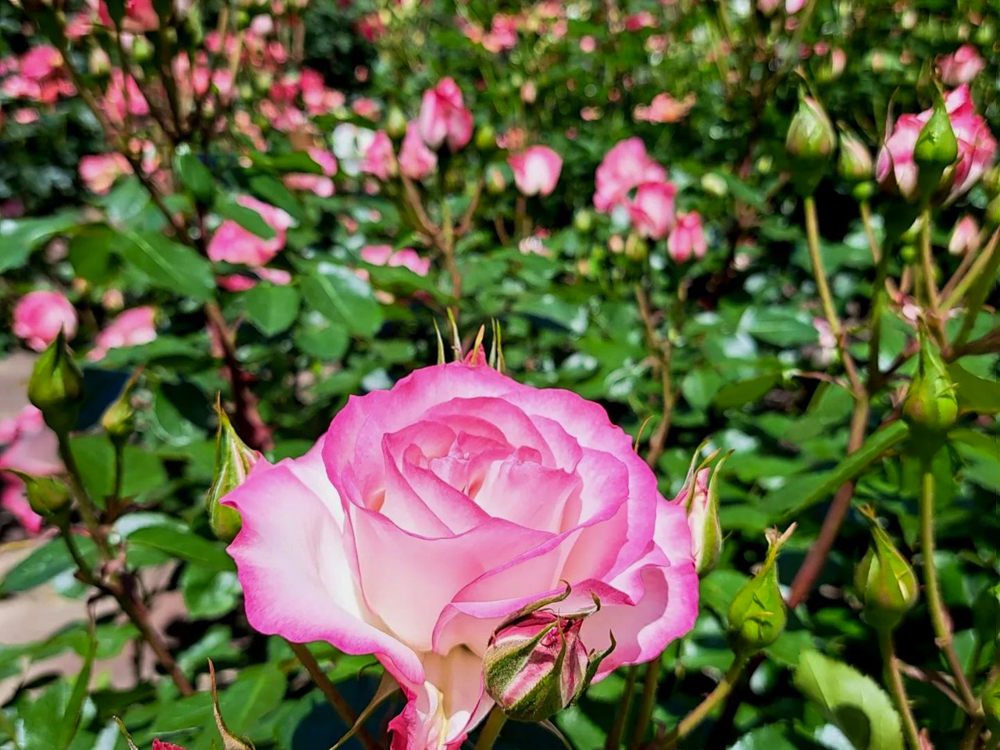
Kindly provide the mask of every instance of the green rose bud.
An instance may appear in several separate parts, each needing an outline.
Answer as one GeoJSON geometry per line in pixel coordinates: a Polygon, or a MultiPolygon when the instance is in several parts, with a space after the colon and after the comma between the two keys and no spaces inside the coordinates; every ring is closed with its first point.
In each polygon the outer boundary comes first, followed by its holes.
{"type": "Polygon", "coordinates": [[[730,644],[738,658],[745,658],[774,643],[784,630],[787,622],[786,606],[779,589],[777,573],[777,560],[780,549],[794,531],[794,523],[784,534],[779,535],[776,530],[769,530],[767,536],[769,547],[766,560],[760,571],[735,596],[728,613],[729,625],[727,636],[730,644]]]}
{"type": "Polygon", "coordinates": [[[216,408],[219,420],[219,428],[217,436],[215,470],[212,484],[206,496],[206,505],[209,515],[210,527],[217,538],[226,542],[232,541],[241,528],[242,522],[238,512],[232,508],[222,505],[220,501],[230,492],[240,486],[260,457],[260,453],[248,447],[237,435],[227,415],[217,401],[216,408]]]}
{"type": "Polygon", "coordinates": [[[386,133],[395,140],[404,136],[408,122],[404,112],[399,107],[394,105],[390,109],[387,117],[386,126],[386,133]]]}
{"type": "Polygon", "coordinates": [[[931,117],[921,130],[914,148],[914,162],[919,169],[918,190],[920,195],[929,196],[937,190],[946,169],[954,164],[958,156],[958,142],[942,97],[938,95],[931,117]]]}
{"type": "Polygon", "coordinates": [[[943,434],[956,422],[958,411],[956,388],[936,347],[927,337],[922,335],[918,371],[911,382],[903,406],[903,417],[912,428],[915,441],[918,445],[927,445],[927,438],[933,438],[930,442],[936,445],[943,434]]]}
{"type": "Polygon", "coordinates": [[[496,148],[496,134],[494,128],[488,124],[484,124],[477,129],[475,136],[475,147],[481,151],[491,150],[496,148]]]}
{"type": "Polygon", "coordinates": [[[507,180],[503,168],[495,164],[491,164],[486,168],[485,177],[486,189],[492,195],[499,195],[505,191],[507,184],[507,180]]]}
{"type": "Polygon", "coordinates": [[[593,215],[588,209],[580,209],[574,216],[573,224],[575,229],[579,232],[584,233],[590,232],[593,226],[593,215]]]}
{"type": "Polygon", "coordinates": [[[827,163],[832,156],[837,142],[835,130],[828,116],[818,102],[800,92],[799,107],[791,122],[786,138],[786,150],[794,159],[794,180],[800,193],[804,195],[811,195],[822,178],[827,163]]]}
{"type": "Polygon", "coordinates": [[[625,243],[625,255],[631,260],[637,262],[642,262],[648,257],[649,251],[649,246],[647,241],[634,233],[629,235],[625,243]]]}
{"type": "Polygon", "coordinates": [[[51,477],[38,477],[20,471],[7,469],[8,472],[18,477],[25,484],[25,492],[30,508],[39,515],[50,520],[69,507],[71,496],[69,489],[64,483],[51,477]]]}
{"type": "Polygon", "coordinates": [[[102,416],[100,422],[114,445],[121,446],[125,444],[134,431],[135,427],[134,411],[132,407],[130,397],[131,383],[129,383],[120,395],[108,408],[102,416]]]}
{"type": "Polygon", "coordinates": [[[913,569],[882,528],[872,510],[864,509],[865,514],[871,522],[874,546],[870,548],[855,572],[855,587],[864,604],[864,619],[875,628],[881,630],[892,630],[899,624],[918,600],[919,586],[913,569]]]}
{"type": "Polygon", "coordinates": [[[987,226],[992,227],[1000,226],[1000,194],[987,205],[985,217],[987,226]]]}
{"type": "Polygon", "coordinates": [[[845,181],[853,183],[860,183],[871,180],[873,173],[873,163],[871,153],[865,144],[855,135],[848,131],[842,131],[840,135],[840,148],[838,162],[838,173],[845,181]]]}
{"type": "Polygon", "coordinates": [[[995,735],[1000,733],[1000,673],[996,673],[988,682],[984,688],[982,693],[981,700],[986,724],[990,731],[995,735]]]}
{"type": "Polygon", "coordinates": [[[568,583],[564,592],[528,606],[505,621],[493,632],[483,658],[483,670],[485,689],[508,718],[526,722],[543,721],[576,701],[592,680],[601,662],[616,646],[612,635],[610,648],[603,652],[587,651],[580,638],[580,632],[585,618],[600,609],[595,598],[595,607],[577,614],[561,615],[544,608],[568,598],[570,590],[568,583]]]}
{"type": "Polygon", "coordinates": [[[83,378],[80,370],[74,361],[65,340],[65,335],[61,331],[58,336],[38,358],[29,381],[28,396],[30,402],[40,410],[47,425],[58,434],[69,432],[76,424],[83,395],[83,378]]]}

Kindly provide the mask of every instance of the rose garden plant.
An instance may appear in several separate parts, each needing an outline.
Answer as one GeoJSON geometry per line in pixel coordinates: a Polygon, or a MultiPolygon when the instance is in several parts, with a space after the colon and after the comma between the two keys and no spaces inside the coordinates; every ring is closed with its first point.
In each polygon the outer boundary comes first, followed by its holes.
{"type": "Polygon", "coordinates": [[[40,591],[77,603],[78,620],[53,628],[43,606],[0,649],[0,746],[16,750],[97,748],[455,750],[460,748],[980,750],[1000,744],[1000,685],[996,414],[1000,409],[994,286],[1000,263],[996,16],[988,1],[565,2],[559,3],[115,0],[23,0],[0,9],[0,306],[4,352],[32,362],[0,425],[0,540],[13,556],[0,583],[0,612],[40,591]]]}

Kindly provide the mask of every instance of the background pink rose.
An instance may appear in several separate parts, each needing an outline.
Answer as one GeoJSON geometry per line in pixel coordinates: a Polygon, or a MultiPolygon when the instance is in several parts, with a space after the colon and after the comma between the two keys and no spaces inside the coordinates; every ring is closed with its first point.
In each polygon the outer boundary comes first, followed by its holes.
{"type": "Polygon", "coordinates": [[[536,195],[547,196],[551,194],[555,188],[559,178],[563,162],[561,157],[552,149],[544,146],[532,146],[522,153],[511,155],[507,160],[513,171],[515,182],[519,191],[526,196],[536,195]]]}
{"type": "Polygon", "coordinates": [[[321,440],[301,459],[258,463],[246,482],[224,499],[243,515],[243,529],[230,547],[245,591],[247,616],[257,630],[302,642],[326,640],[350,654],[373,653],[400,683],[410,702],[392,724],[395,749],[456,748],[492,707],[482,687],[481,660],[491,632],[506,616],[570,583],[573,595],[557,606],[568,613],[592,605],[591,594],[599,596],[603,608],[584,622],[580,637],[588,649],[606,649],[612,631],[619,644],[599,669],[598,680],[620,665],[647,661],[694,625],[698,593],[690,534],[683,509],[662,499],[653,473],[633,451],[630,437],[610,423],[604,409],[568,391],[530,388],[485,367],[456,363],[418,370],[391,389],[350,399],[321,440]]]}
{"type": "Polygon", "coordinates": [[[439,148],[446,140],[451,151],[458,151],[470,141],[472,135],[473,123],[472,113],[465,107],[461,90],[452,78],[444,78],[433,88],[424,93],[418,120],[420,137],[426,145],[434,149],[439,148]]]}
{"type": "Polygon", "coordinates": [[[72,339],[77,331],[77,314],[73,306],[65,296],[56,291],[39,290],[27,294],[19,300],[14,310],[12,331],[31,348],[37,351],[42,351],[57,337],[61,328],[65,333],[67,339],[72,339]]]}
{"type": "Polygon", "coordinates": [[[59,473],[63,468],[58,456],[58,443],[56,435],[45,424],[40,411],[29,404],[17,416],[0,422],[0,501],[0,505],[10,512],[29,533],[36,534],[42,529],[42,518],[30,508],[25,494],[23,482],[14,475],[1,470],[12,469],[36,476],[46,476],[59,473]]]}

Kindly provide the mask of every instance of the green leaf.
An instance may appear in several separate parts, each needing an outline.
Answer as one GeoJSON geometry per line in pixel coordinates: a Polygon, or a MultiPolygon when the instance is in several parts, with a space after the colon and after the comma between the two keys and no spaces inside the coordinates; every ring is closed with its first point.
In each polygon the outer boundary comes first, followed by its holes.
{"type": "Polygon", "coordinates": [[[289,286],[279,286],[266,283],[262,283],[240,295],[247,317],[251,323],[267,336],[273,336],[287,330],[297,318],[300,305],[300,296],[296,288],[289,286]]]}
{"type": "Polygon", "coordinates": [[[95,225],[82,228],[69,242],[69,259],[77,276],[93,284],[106,284],[112,279],[114,271],[114,244],[119,241],[119,234],[108,226],[95,225]]]}
{"type": "Polygon", "coordinates": [[[868,437],[859,450],[845,458],[838,466],[828,471],[795,476],[778,489],[771,492],[760,501],[759,507],[773,517],[782,517],[799,512],[831,495],[844,483],[859,476],[884,453],[905,439],[909,433],[909,428],[902,420],[887,425],[868,437]]]}
{"type": "Polygon", "coordinates": [[[169,526],[149,526],[137,530],[129,535],[128,540],[130,545],[161,551],[213,571],[235,571],[235,565],[220,543],[215,543],[193,533],[169,526]]]}
{"type": "Polygon", "coordinates": [[[307,303],[333,323],[339,324],[355,335],[371,337],[378,331],[382,322],[382,312],[369,284],[357,276],[351,269],[328,262],[310,264],[298,262],[301,273],[300,284],[307,303]]]}
{"type": "Polygon", "coordinates": [[[224,218],[232,220],[248,231],[265,240],[275,238],[276,230],[262,218],[257,212],[234,201],[220,196],[214,203],[213,210],[224,218]]]}
{"type": "Polygon", "coordinates": [[[243,669],[235,682],[219,696],[219,708],[229,729],[234,733],[240,735],[249,732],[255,723],[268,712],[278,707],[284,697],[287,683],[287,676],[275,664],[264,664],[243,669]]]}
{"type": "Polygon", "coordinates": [[[322,167],[314,161],[306,151],[297,151],[287,154],[271,155],[258,152],[253,152],[250,157],[254,164],[270,168],[280,172],[302,173],[320,175],[324,174],[322,167]]]}
{"type": "Polygon", "coordinates": [[[175,162],[176,172],[182,184],[196,200],[203,204],[210,204],[215,192],[215,181],[213,175],[198,156],[189,150],[178,151],[175,162]]]}
{"type": "Polygon", "coordinates": [[[809,315],[801,310],[784,307],[768,307],[766,308],[749,308],[742,317],[739,328],[760,340],[778,347],[791,347],[817,342],[818,333],[809,315]]]}
{"type": "Polygon", "coordinates": [[[794,679],[795,686],[822,708],[828,719],[840,728],[857,750],[904,750],[900,719],[888,695],[871,679],[847,665],[828,658],[818,652],[810,651],[802,655],[794,679]]]}
{"type": "MultiPolygon", "coordinates": [[[[58,575],[74,568],[74,564],[64,541],[60,538],[56,538],[36,549],[11,569],[0,584],[0,593],[9,594],[27,591],[51,580],[58,575]]],[[[85,559],[93,558],[97,552],[93,543],[88,537],[75,536],[78,546],[85,559]]]]}
{"type": "Polygon", "coordinates": [[[731,746],[730,750],[798,750],[798,746],[790,740],[788,730],[780,724],[771,724],[754,729],[741,737],[737,743],[731,746]]]}
{"type": "Polygon", "coordinates": [[[259,175],[252,178],[249,183],[251,190],[263,200],[285,211],[298,221],[302,221],[305,215],[302,207],[295,197],[280,181],[268,176],[259,175]]]}
{"type": "Polygon", "coordinates": [[[982,378],[970,373],[957,363],[953,363],[948,366],[948,372],[957,389],[957,397],[960,411],[991,415],[1000,413],[1000,383],[982,378]]]}
{"type": "Polygon", "coordinates": [[[741,407],[759,400],[773,389],[780,381],[782,377],[780,371],[757,376],[750,379],[728,384],[719,389],[712,400],[713,405],[720,410],[741,407]]]}
{"type": "Polygon", "coordinates": [[[181,587],[188,614],[192,619],[209,619],[219,617],[233,610],[239,602],[242,590],[235,573],[228,571],[218,572],[201,567],[187,566],[181,576],[181,587]]]}
{"type": "Polygon", "coordinates": [[[95,633],[90,633],[88,650],[82,668],[78,675],[60,724],[61,733],[60,738],[60,747],[69,748],[78,729],[82,718],[82,712],[88,689],[97,647],[95,633]]]}
{"type": "Polygon", "coordinates": [[[138,233],[129,231],[121,235],[123,241],[116,247],[123,260],[144,275],[152,286],[205,302],[213,297],[215,286],[211,264],[193,249],[156,233],[138,233]]]}
{"type": "MultiPolygon", "coordinates": [[[[113,491],[114,448],[105,435],[81,435],[71,438],[70,444],[73,455],[79,468],[84,485],[92,497],[100,503],[113,491]]],[[[138,495],[162,487],[168,479],[160,460],[152,453],[137,446],[129,445],[124,449],[124,468],[122,490],[124,496],[138,495]]]]}
{"type": "Polygon", "coordinates": [[[74,210],[61,212],[48,217],[13,220],[0,218],[0,273],[24,265],[27,261],[32,251],[55,236],[62,234],[76,227],[82,219],[80,212],[74,210]]]}

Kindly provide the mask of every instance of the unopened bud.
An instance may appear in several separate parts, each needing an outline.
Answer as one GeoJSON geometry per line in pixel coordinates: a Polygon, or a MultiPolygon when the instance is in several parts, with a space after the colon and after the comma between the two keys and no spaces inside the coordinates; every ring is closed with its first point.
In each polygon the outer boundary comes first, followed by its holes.
{"type": "Polygon", "coordinates": [[[131,50],[132,55],[136,62],[141,64],[150,60],[153,53],[152,47],[148,40],[143,35],[138,35],[134,37],[131,50]]]}
{"type": "Polygon", "coordinates": [[[873,163],[870,151],[856,135],[847,131],[842,131],[840,135],[840,148],[838,162],[838,172],[845,181],[857,183],[871,180],[873,172],[873,163]]]}
{"type": "Polygon", "coordinates": [[[18,477],[23,483],[25,487],[25,492],[31,510],[46,519],[52,519],[69,506],[71,497],[68,487],[62,482],[51,477],[40,477],[14,470],[6,470],[18,477]]]}
{"type": "Polygon", "coordinates": [[[213,481],[206,498],[210,527],[218,539],[230,542],[240,530],[242,523],[240,515],[235,509],[222,505],[220,501],[230,492],[243,484],[252,468],[260,458],[260,453],[248,447],[239,437],[221,406],[217,403],[216,408],[219,420],[219,426],[216,445],[216,459],[213,481]]]}
{"type": "Polygon", "coordinates": [[[891,630],[896,627],[915,604],[918,597],[919,587],[914,570],[879,524],[874,512],[869,509],[864,512],[871,522],[873,538],[873,544],[857,568],[855,574],[855,586],[864,606],[864,619],[873,627],[879,630],[891,630]]]}
{"type": "Polygon", "coordinates": [[[931,447],[926,438],[934,438],[930,442],[936,444],[937,439],[955,423],[958,413],[956,388],[936,347],[927,337],[921,337],[921,345],[918,369],[917,373],[911,382],[903,406],[903,417],[912,428],[917,445],[931,447]]]}
{"type": "Polygon", "coordinates": [[[631,260],[637,262],[642,262],[648,257],[649,251],[649,247],[648,243],[645,239],[634,233],[630,233],[625,243],[625,255],[631,260]]]}
{"type": "Polygon", "coordinates": [[[568,585],[563,593],[529,605],[502,623],[492,634],[483,658],[483,672],[486,691],[508,718],[526,722],[540,722],[562,710],[578,699],[595,675],[601,662],[616,646],[612,635],[610,648],[603,652],[587,651],[579,635],[585,618],[599,610],[599,603],[583,612],[563,616],[545,608],[566,599],[571,592],[568,585]]]}
{"type": "Polygon", "coordinates": [[[592,229],[593,223],[593,215],[588,209],[580,209],[575,213],[573,223],[574,227],[578,232],[587,233],[592,229]]]}
{"type": "Polygon", "coordinates": [[[975,253],[979,248],[979,228],[975,219],[970,215],[965,215],[955,224],[948,246],[949,253],[953,255],[964,255],[968,253],[975,253]]]}
{"type": "Polygon", "coordinates": [[[106,51],[99,47],[95,47],[91,49],[88,58],[88,71],[93,75],[105,75],[110,71],[111,65],[110,57],[106,51]]]}
{"type": "Polygon", "coordinates": [[[730,606],[728,614],[729,624],[727,637],[738,658],[744,658],[774,643],[784,630],[787,622],[786,606],[779,588],[777,570],[777,560],[780,549],[794,530],[794,525],[781,535],[775,530],[769,530],[767,539],[769,547],[766,560],[762,568],[736,595],[730,606]]]}
{"type": "Polygon", "coordinates": [[[798,109],[791,122],[786,139],[786,149],[793,157],[813,163],[826,161],[831,157],[836,146],[836,134],[833,126],[825,111],[819,103],[811,97],[800,95],[798,109]]]}
{"type": "Polygon", "coordinates": [[[696,467],[693,461],[683,488],[672,502],[684,508],[692,538],[692,550],[698,575],[702,578],[715,568],[721,555],[723,538],[719,514],[719,475],[727,455],[713,467],[709,466],[719,453],[716,451],[696,467]]]}
{"type": "Polygon", "coordinates": [[[507,183],[503,168],[494,164],[487,167],[485,175],[485,179],[487,191],[494,196],[502,193],[506,189],[507,183]]]}
{"type": "Polygon", "coordinates": [[[83,395],[83,377],[66,343],[64,334],[61,330],[59,335],[38,358],[29,381],[28,396],[30,402],[40,410],[47,425],[58,434],[66,433],[75,427],[83,395]]]}
{"type": "Polygon", "coordinates": [[[1000,672],[997,672],[988,682],[984,688],[981,697],[981,701],[986,724],[990,731],[995,735],[1000,734],[1000,672]]]}
{"type": "Polygon", "coordinates": [[[134,431],[135,427],[134,411],[131,402],[131,383],[129,383],[120,395],[107,409],[102,416],[100,422],[114,445],[120,446],[125,444],[134,431]]]}
{"type": "Polygon", "coordinates": [[[405,134],[408,121],[405,114],[399,107],[394,105],[390,108],[386,122],[386,131],[389,136],[394,139],[401,138],[405,134]]]}
{"type": "Polygon", "coordinates": [[[939,94],[930,118],[920,131],[913,153],[914,162],[919,169],[918,182],[918,191],[921,196],[931,196],[939,186],[942,176],[947,168],[954,164],[958,156],[958,142],[943,100],[939,94]]]}
{"type": "Polygon", "coordinates": [[[985,217],[988,226],[995,227],[1000,226],[1000,194],[987,205],[985,217]]]}
{"type": "Polygon", "coordinates": [[[475,137],[475,144],[477,149],[481,151],[490,150],[496,148],[496,136],[494,128],[488,124],[484,124],[477,129],[475,137]]]}

